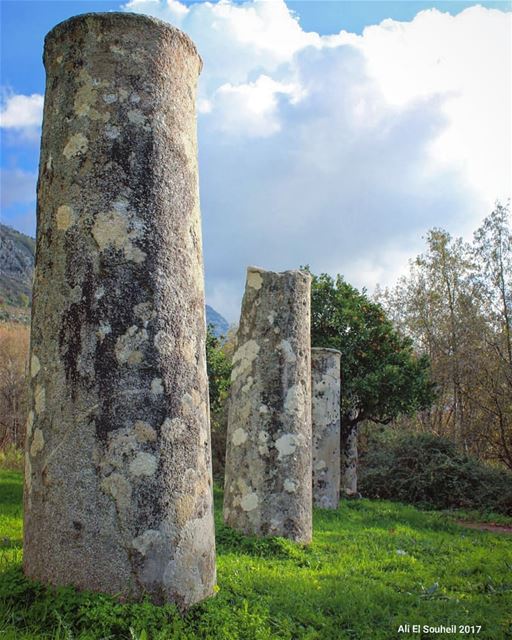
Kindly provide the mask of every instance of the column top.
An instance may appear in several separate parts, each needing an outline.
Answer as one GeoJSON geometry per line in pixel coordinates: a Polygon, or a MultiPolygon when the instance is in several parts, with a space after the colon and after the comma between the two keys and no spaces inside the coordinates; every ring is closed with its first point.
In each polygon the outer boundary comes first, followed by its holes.
{"type": "Polygon", "coordinates": [[[167,34],[174,38],[179,39],[192,54],[196,55],[199,59],[201,71],[202,65],[202,60],[192,39],[181,30],[166,22],[157,18],[148,15],[130,12],[90,12],[73,16],[55,25],[45,36],[45,51],[50,41],[62,36],[68,31],[70,31],[79,24],[94,21],[108,25],[119,27],[124,23],[126,27],[134,26],[138,23],[141,26],[146,26],[167,34]]]}
{"type": "Polygon", "coordinates": [[[280,272],[265,269],[255,266],[247,266],[247,273],[252,273],[271,274],[278,275],[278,276],[290,274],[299,274],[305,276],[307,276],[311,278],[311,274],[305,271],[298,269],[287,270],[280,272]]]}
{"type": "Polygon", "coordinates": [[[335,349],[322,347],[311,347],[311,351],[313,352],[314,351],[318,353],[322,352],[326,352],[340,355],[341,357],[341,351],[335,349]]]}

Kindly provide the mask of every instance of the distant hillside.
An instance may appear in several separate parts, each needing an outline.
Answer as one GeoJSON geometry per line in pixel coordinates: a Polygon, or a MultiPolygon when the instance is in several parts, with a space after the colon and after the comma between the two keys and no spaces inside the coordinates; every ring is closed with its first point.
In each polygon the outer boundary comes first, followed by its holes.
{"type": "Polygon", "coordinates": [[[30,310],[33,270],[34,266],[35,240],[7,226],[0,224],[0,320],[11,320],[27,324],[30,320],[30,310]]]}
{"type": "Polygon", "coordinates": [[[226,336],[227,332],[229,328],[229,325],[225,318],[216,311],[210,306],[206,304],[206,320],[208,324],[213,326],[215,335],[218,337],[222,336],[226,336]]]}
{"type": "MultiPolygon", "coordinates": [[[[0,321],[7,320],[29,323],[30,319],[30,307],[32,292],[32,282],[35,252],[35,240],[5,225],[0,224],[0,321]]],[[[226,335],[229,326],[225,318],[210,306],[206,304],[206,313],[207,323],[213,325],[216,336],[226,335]]]]}
{"type": "Polygon", "coordinates": [[[0,297],[3,302],[15,306],[26,306],[31,298],[31,291],[35,249],[35,240],[7,226],[0,224],[0,297]]]}

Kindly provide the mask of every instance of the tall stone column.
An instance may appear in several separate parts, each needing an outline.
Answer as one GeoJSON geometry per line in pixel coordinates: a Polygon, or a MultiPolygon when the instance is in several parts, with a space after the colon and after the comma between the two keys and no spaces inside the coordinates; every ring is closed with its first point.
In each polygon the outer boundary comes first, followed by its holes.
{"type": "Polygon", "coordinates": [[[38,189],[36,268],[32,317],[31,369],[32,405],[27,426],[24,573],[43,582],[117,594],[133,600],[147,593],[156,602],[175,602],[183,608],[212,594],[215,581],[215,562],[205,338],[204,295],[196,144],[195,87],[202,63],[191,40],[177,29],[150,17],[121,13],[98,13],[74,17],[56,26],[46,37],[44,56],[47,78],[38,189]]]}
{"type": "Polygon", "coordinates": [[[310,275],[300,271],[272,272],[249,267],[232,370],[227,437],[224,504],[224,520],[230,526],[244,533],[262,536],[283,536],[299,542],[310,542],[312,534],[310,337],[310,275]]]}
{"type": "Polygon", "coordinates": [[[341,353],[336,350],[324,348],[312,348],[311,352],[312,386],[312,435],[313,475],[313,500],[315,507],[337,509],[340,495],[340,361],[341,353]]]}
{"type": "Polygon", "coordinates": [[[358,455],[358,425],[354,425],[343,430],[341,439],[342,453],[341,459],[342,461],[341,482],[342,492],[345,497],[352,498],[361,497],[358,491],[357,477],[358,455]]]}

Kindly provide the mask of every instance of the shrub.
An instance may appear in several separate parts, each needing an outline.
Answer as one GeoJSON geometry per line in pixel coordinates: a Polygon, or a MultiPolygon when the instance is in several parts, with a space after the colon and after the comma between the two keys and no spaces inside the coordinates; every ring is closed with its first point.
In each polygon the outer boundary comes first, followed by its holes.
{"type": "Polygon", "coordinates": [[[22,449],[14,446],[15,445],[7,445],[4,449],[0,449],[0,468],[11,471],[23,471],[24,467],[24,453],[22,449]]]}
{"type": "Polygon", "coordinates": [[[512,516],[512,475],[507,471],[487,466],[473,458],[458,451],[454,443],[446,439],[429,434],[399,434],[381,431],[370,436],[367,451],[361,461],[359,484],[361,492],[368,497],[395,500],[434,509],[461,508],[496,512],[512,516]]]}

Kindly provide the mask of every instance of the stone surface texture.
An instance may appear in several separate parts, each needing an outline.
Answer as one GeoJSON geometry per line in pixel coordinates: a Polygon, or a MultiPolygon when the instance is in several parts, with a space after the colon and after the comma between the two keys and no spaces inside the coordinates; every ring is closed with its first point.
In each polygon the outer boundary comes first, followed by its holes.
{"type": "Polygon", "coordinates": [[[340,491],[340,364],[341,352],[332,349],[322,348],[312,348],[311,353],[312,388],[312,445],[313,483],[313,502],[316,507],[334,509],[338,507],[340,491]]]}
{"type": "Polygon", "coordinates": [[[310,299],[310,275],[300,271],[272,272],[249,267],[235,352],[233,357],[227,438],[224,503],[224,520],[230,526],[244,533],[262,536],[283,536],[302,543],[310,542],[312,533],[311,436],[310,299]]]}
{"type": "Polygon", "coordinates": [[[342,464],[341,481],[342,493],[347,497],[359,497],[357,482],[358,450],[358,428],[356,424],[348,427],[342,431],[341,445],[342,447],[342,464]]]}
{"type": "Polygon", "coordinates": [[[32,322],[31,364],[32,404],[27,426],[25,490],[24,573],[43,582],[117,594],[123,599],[137,599],[147,593],[155,603],[174,602],[184,608],[214,592],[215,561],[208,398],[205,353],[204,291],[198,184],[195,105],[195,87],[202,63],[191,40],[177,29],[150,17],[125,13],[101,13],[78,16],[56,26],[46,37],[44,56],[47,77],[38,188],[37,244],[32,322]]]}

